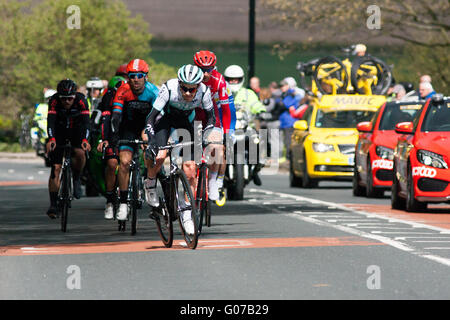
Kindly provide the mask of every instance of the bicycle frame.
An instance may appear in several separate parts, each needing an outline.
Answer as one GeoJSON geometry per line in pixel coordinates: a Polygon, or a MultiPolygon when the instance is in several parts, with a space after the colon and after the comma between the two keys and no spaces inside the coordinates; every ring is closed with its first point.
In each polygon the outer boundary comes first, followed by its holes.
{"type": "Polygon", "coordinates": [[[64,146],[64,158],[61,170],[61,177],[59,190],[58,195],[58,206],[60,209],[62,214],[61,217],[61,230],[66,233],[67,226],[67,222],[68,210],[71,206],[71,201],[73,200],[72,189],[72,180],[71,157],[71,153],[72,149],[70,141],[66,141],[66,143],[64,146]]]}

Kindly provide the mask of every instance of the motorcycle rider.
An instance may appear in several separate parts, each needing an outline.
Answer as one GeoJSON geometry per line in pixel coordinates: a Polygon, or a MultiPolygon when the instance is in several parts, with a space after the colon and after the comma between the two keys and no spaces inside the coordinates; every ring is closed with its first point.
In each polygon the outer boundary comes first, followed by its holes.
{"type": "Polygon", "coordinates": [[[38,155],[41,155],[41,153],[45,153],[45,145],[47,137],[47,126],[48,106],[48,102],[51,97],[56,94],[56,90],[47,88],[44,88],[44,102],[36,104],[35,109],[33,120],[33,126],[30,130],[31,140],[32,138],[32,144],[33,148],[37,151],[38,155]],[[39,142],[43,146],[44,150],[38,150],[39,142]],[[39,138],[39,133],[42,135],[39,138]]]}
{"type": "MultiPolygon", "coordinates": [[[[237,111],[243,111],[249,115],[256,115],[263,112],[266,112],[266,108],[261,102],[256,94],[253,90],[246,88],[243,85],[245,77],[243,69],[237,65],[231,65],[226,68],[224,72],[224,76],[228,86],[229,87],[234,98],[234,104],[237,111]]],[[[262,184],[258,174],[263,166],[258,160],[253,171],[253,182],[258,186],[262,184]]],[[[252,127],[254,126],[253,122],[248,124],[252,127]]]]}
{"type": "Polygon", "coordinates": [[[92,77],[86,82],[87,96],[87,100],[89,105],[89,109],[91,114],[94,109],[97,109],[99,102],[100,104],[101,96],[101,91],[103,90],[104,86],[103,81],[98,77],[92,77]]]}

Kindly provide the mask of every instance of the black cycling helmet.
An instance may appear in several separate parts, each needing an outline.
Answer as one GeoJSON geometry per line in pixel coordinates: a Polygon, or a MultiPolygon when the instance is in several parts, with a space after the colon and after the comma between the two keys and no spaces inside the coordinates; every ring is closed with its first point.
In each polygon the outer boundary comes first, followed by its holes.
{"type": "Polygon", "coordinates": [[[69,79],[64,79],[59,82],[57,86],[57,92],[59,95],[60,96],[74,96],[77,90],[77,86],[75,82],[69,79]]]}

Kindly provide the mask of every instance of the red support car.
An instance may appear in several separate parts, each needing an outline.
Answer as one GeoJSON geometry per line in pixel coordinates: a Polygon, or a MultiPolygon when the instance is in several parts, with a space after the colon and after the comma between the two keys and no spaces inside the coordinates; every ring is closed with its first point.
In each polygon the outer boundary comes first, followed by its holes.
{"type": "Polygon", "coordinates": [[[388,102],[382,105],[370,122],[362,122],[357,125],[359,133],[359,138],[355,150],[355,160],[353,180],[353,195],[357,196],[378,197],[383,196],[385,190],[390,189],[392,184],[394,149],[396,145],[399,134],[395,132],[395,125],[400,122],[412,121],[417,113],[422,108],[424,101],[418,101],[400,102],[388,102]]]}
{"type": "Polygon", "coordinates": [[[450,203],[450,172],[449,168],[450,162],[450,98],[444,97],[440,94],[436,94],[432,98],[427,100],[420,112],[412,122],[404,122],[396,124],[396,132],[400,134],[394,153],[393,176],[391,199],[392,209],[405,209],[411,212],[424,211],[429,203],[450,203]]]}

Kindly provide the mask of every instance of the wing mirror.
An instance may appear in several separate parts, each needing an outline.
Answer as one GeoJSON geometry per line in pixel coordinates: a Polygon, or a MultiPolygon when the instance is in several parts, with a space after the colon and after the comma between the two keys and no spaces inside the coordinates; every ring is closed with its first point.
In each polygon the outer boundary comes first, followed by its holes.
{"type": "Polygon", "coordinates": [[[294,123],[294,129],[300,130],[302,131],[306,131],[308,129],[308,125],[306,121],[307,120],[299,120],[294,123]]]}
{"type": "Polygon", "coordinates": [[[400,134],[413,134],[413,123],[411,122],[399,122],[401,123],[397,123],[395,127],[395,132],[399,133],[400,134]]]}
{"type": "Polygon", "coordinates": [[[368,121],[364,122],[361,122],[357,124],[357,127],[356,127],[359,132],[371,132],[372,130],[372,123],[368,121]]]}

